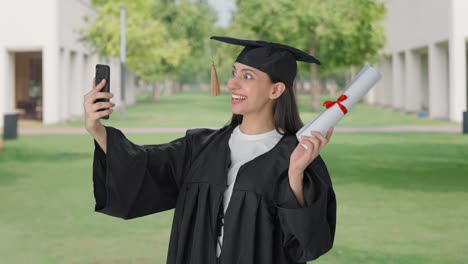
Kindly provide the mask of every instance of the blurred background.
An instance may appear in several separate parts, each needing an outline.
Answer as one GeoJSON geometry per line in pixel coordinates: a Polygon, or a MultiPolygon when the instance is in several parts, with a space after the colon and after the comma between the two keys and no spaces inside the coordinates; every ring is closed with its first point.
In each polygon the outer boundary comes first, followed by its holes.
{"type": "Polygon", "coordinates": [[[165,263],[173,211],[169,211],[130,221],[124,221],[95,213],[91,181],[94,141],[83,128],[83,97],[92,87],[96,64],[109,64],[111,69],[110,86],[118,109],[103,123],[123,130],[137,144],[158,144],[182,136],[188,127],[222,127],[230,118],[230,97],[225,86],[236,56],[242,48],[211,41],[208,37],[217,35],[284,43],[305,51],[320,59],[321,66],[300,63],[295,85],[302,121],[308,122],[323,110],[322,101],[338,98],[359,70],[368,62],[385,76],[369,93],[338,125],[332,141],[322,154],[331,173],[338,199],[338,225],[334,248],[316,263],[468,263],[468,118],[468,0],[273,0],[269,1],[251,0],[17,0],[2,2],[0,6],[0,220],[0,263],[165,263]],[[221,97],[210,97],[210,69],[212,62],[216,66],[222,89],[221,97]]]}

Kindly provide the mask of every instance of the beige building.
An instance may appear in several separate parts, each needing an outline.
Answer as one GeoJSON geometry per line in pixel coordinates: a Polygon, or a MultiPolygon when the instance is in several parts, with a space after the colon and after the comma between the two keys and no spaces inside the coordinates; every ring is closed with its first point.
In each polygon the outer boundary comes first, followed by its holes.
{"type": "Polygon", "coordinates": [[[463,113],[468,107],[467,54],[468,44],[468,0],[381,0],[386,4],[388,15],[384,25],[387,36],[387,44],[382,53],[382,59],[377,66],[385,76],[371,92],[367,98],[368,103],[386,106],[406,112],[414,112],[423,114],[435,119],[444,119],[458,122],[462,121],[463,113]]]}
{"type": "MultiPolygon", "coordinates": [[[[21,119],[37,120],[46,124],[58,123],[83,115],[83,95],[90,90],[94,76],[95,64],[99,63],[111,65],[111,89],[116,98],[120,98],[120,66],[118,58],[100,58],[84,46],[79,40],[78,30],[84,26],[83,17],[87,16],[93,18],[96,14],[91,5],[91,0],[17,0],[2,2],[0,11],[0,127],[3,127],[3,118],[5,114],[19,113],[21,119]]],[[[134,95],[134,77],[128,72],[126,78],[126,104],[133,104],[135,100],[134,95]]],[[[119,100],[114,100],[115,104],[120,105],[119,100]]]]}

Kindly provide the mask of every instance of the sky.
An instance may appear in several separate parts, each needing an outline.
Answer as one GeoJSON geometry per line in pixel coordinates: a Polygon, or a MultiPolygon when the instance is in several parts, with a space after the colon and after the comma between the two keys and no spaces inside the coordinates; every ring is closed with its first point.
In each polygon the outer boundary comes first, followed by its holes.
{"type": "Polygon", "coordinates": [[[231,13],[233,9],[234,11],[235,5],[235,0],[208,0],[209,3],[213,5],[218,12],[218,21],[219,25],[223,26],[227,26],[230,21],[231,17],[231,13]]]}

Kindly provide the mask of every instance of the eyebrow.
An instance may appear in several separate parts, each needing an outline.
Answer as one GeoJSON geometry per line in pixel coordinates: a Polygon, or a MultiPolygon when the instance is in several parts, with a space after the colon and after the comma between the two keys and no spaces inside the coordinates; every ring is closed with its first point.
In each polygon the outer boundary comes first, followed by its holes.
{"type": "MultiPolygon", "coordinates": [[[[244,68],[239,71],[243,72],[247,71],[252,73],[256,75],[257,75],[252,69],[246,68],[244,68]]],[[[235,66],[233,64],[233,69],[236,70],[237,70],[235,66]]]]}

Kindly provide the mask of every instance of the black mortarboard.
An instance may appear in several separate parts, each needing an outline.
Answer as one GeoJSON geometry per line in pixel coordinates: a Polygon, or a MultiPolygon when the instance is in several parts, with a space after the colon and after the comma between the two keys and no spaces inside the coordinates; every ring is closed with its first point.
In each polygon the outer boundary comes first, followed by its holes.
{"type": "Polygon", "coordinates": [[[257,69],[266,73],[274,80],[284,82],[287,86],[292,87],[297,71],[297,66],[296,61],[320,64],[320,61],[307,53],[295,48],[282,44],[263,41],[244,40],[227,37],[213,36],[211,39],[235,45],[245,46],[238,56],[236,62],[242,63],[257,69]]]}

